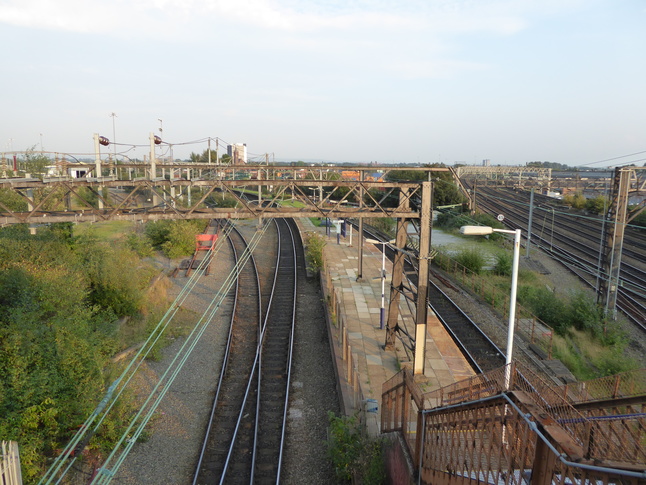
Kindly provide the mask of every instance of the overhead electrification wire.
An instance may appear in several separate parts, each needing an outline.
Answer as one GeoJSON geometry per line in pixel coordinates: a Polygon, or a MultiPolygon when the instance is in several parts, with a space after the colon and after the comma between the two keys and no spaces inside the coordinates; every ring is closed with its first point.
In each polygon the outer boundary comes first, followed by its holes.
{"type": "Polygon", "coordinates": [[[642,151],[629,154],[611,158],[589,163],[582,164],[579,166],[586,166],[604,163],[616,160],[646,153],[646,150],[642,151]]]}
{"type": "MultiPolygon", "coordinates": [[[[142,347],[135,355],[119,377],[109,387],[100,403],[80,428],[38,483],[48,484],[61,479],[69,470],[76,459],[77,454],[85,447],[93,435],[98,429],[141,365],[162,336],[175,315],[198,282],[202,271],[222,246],[221,241],[225,239],[231,229],[229,227],[221,236],[213,251],[210,251],[200,264],[197,271],[191,276],[176,298],[150,335],[142,347]],[[72,457],[68,466],[64,470],[65,461],[72,457]]],[[[206,323],[210,322],[222,301],[228,292],[229,289],[221,288],[214,298],[207,311],[211,311],[211,317],[206,323]]],[[[236,267],[226,279],[235,281],[236,267]]],[[[203,322],[202,318],[198,324],[203,322]]],[[[134,421],[128,429],[132,427],[134,421]]]]}
{"type": "Polygon", "coordinates": [[[260,241],[271,221],[267,219],[262,228],[255,233],[249,245],[234,268],[229,274],[220,289],[179,350],[167,369],[162,375],[137,414],[133,418],[92,482],[92,484],[105,484],[110,483],[137,440],[186,362],[208,326],[210,324],[235,281],[240,270],[246,263],[251,256],[251,254],[260,241]],[[112,466],[108,467],[114,459],[112,466]],[[123,448],[119,454],[120,447],[123,448]]]}

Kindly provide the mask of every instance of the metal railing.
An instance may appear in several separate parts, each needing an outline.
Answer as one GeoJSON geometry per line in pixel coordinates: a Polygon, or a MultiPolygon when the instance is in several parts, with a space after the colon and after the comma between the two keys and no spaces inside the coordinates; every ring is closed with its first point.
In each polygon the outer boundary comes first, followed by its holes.
{"type": "Polygon", "coordinates": [[[526,368],[514,363],[511,368],[501,368],[425,394],[420,391],[410,371],[402,371],[384,384],[382,398],[382,432],[400,431],[404,437],[420,477],[420,483],[449,483],[477,481],[499,484],[549,483],[619,483],[646,484],[646,457],[644,451],[646,436],[643,413],[616,416],[611,420],[580,414],[565,398],[561,388],[552,388],[526,368]]]}
{"type": "Polygon", "coordinates": [[[560,387],[564,397],[574,404],[579,403],[612,399],[627,398],[646,394],[646,369],[640,369],[619,374],[612,376],[608,376],[583,382],[578,382],[564,385],[560,387]]]}

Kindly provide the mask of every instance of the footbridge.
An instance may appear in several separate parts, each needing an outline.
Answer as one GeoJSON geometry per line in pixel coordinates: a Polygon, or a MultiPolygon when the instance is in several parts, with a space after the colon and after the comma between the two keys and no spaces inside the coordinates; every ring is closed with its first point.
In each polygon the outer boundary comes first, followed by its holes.
{"type": "Polygon", "coordinates": [[[383,217],[419,218],[419,210],[403,207],[413,198],[421,200],[422,185],[418,182],[387,182],[387,172],[402,170],[426,173],[429,182],[440,173],[454,172],[450,168],[408,167],[358,167],[238,165],[176,164],[157,165],[153,168],[148,164],[118,164],[94,177],[96,166],[74,164],[73,172],[69,167],[50,176],[36,177],[29,176],[0,178],[0,225],[20,223],[41,224],[64,222],[94,222],[112,220],[144,221],[166,219],[277,217],[383,217]],[[236,199],[236,208],[222,207],[218,199],[222,194],[236,199]],[[296,200],[297,204],[281,204],[285,199],[296,200]],[[397,203],[400,192],[406,194],[401,204],[397,203]]]}
{"type": "Polygon", "coordinates": [[[381,432],[397,432],[413,461],[417,483],[446,485],[474,483],[529,485],[568,484],[646,484],[646,369],[610,377],[557,387],[548,384],[526,367],[514,362],[507,366],[428,393],[422,391],[409,371],[404,370],[383,384],[381,432]]]}

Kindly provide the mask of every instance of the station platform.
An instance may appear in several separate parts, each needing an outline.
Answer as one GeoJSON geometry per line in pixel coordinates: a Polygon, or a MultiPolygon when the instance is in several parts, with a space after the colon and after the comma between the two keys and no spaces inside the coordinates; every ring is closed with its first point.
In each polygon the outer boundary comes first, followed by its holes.
{"type": "MultiPolygon", "coordinates": [[[[356,230],[351,242],[350,235],[338,240],[333,227],[327,235],[327,228],[314,226],[310,220],[304,218],[298,220],[302,233],[317,232],[325,237],[327,243],[324,249],[325,268],[321,276],[323,290],[326,300],[335,307],[330,310],[334,316],[328,319],[333,357],[336,363],[343,408],[345,414],[351,414],[355,411],[365,411],[366,423],[370,434],[379,434],[382,384],[406,366],[412,367],[412,354],[406,351],[401,341],[397,340],[394,351],[384,351],[386,330],[380,328],[382,254],[378,246],[364,242],[362,278],[357,282],[358,266],[358,240],[356,230]]],[[[469,364],[434,314],[429,308],[427,327],[424,375],[416,376],[423,391],[427,392],[475,375],[469,364]]],[[[416,308],[402,297],[400,301],[400,326],[406,327],[411,335],[415,334],[414,312],[416,308]]],[[[386,259],[385,309],[388,310],[392,264],[386,259]]]]}

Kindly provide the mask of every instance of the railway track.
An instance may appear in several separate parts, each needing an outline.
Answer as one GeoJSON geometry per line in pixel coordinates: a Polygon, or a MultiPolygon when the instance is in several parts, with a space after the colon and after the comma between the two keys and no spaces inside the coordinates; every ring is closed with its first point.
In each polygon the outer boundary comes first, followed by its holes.
{"type": "MultiPolygon", "coordinates": [[[[576,214],[566,214],[562,206],[554,207],[552,198],[535,194],[535,205],[532,229],[531,242],[560,261],[590,287],[598,288],[599,278],[606,277],[599,272],[598,266],[600,261],[601,239],[603,228],[602,220],[576,214]]],[[[628,227],[626,233],[620,275],[620,281],[617,300],[617,306],[639,329],[646,332],[646,245],[643,234],[638,229],[628,227]]],[[[521,228],[526,235],[528,225],[529,195],[523,192],[486,188],[478,188],[477,197],[477,204],[480,209],[492,215],[503,214],[505,218],[505,223],[514,228],[521,228]]]]}
{"type": "Polygon", "coordinates": [[[248,244],[238,230],[234,229],[230,233],[228,238],[236,261],[237,277],[233,292],[234,308],[232,314],[224,359],[202,447],[194,475],[193,484],[219,483],[226,473],[226,465],[230,447],[235,440],[237,429],[237,421],[240,407],[244,401],[248,383],[253,367],[260,332],[261,316],[260,282],[255,261],[252,255],[245,265],[239,265],[248,244]],[[256,304],[240,304],[241,300],[240,295],[246,295],[250,300],[254,300],[256,304]]]}
{"type": "MultiPolygon", "coordinates": [[[[482,330],[436,283],[433,278],[429,278],[428,293],[428,304],[476,372],[481,373],[501,367],[505,364],[505,355],[482,330]]],[[[418,283],[418,273],[415,259],[407,257],[405,261],[405,273],[411,285],[416,288],[418,283]]],[[[412,348],[414,332],[402,328],[398,336],[406,348],[412,348]]],[[[385,235],[364,227],[364,233],[370,237],[382,241],[390,239],[385,235]]],[[[379,250],[385,246],[386,256],[392,261],[397,250],[389,245],[378,245],[379,250]]]]}
{"type": "MultiPolygon", "coordinates": [[[[267,266],[273,269],[269,278],[263,277],[267,272],[248,264],[240,268],[237,300],[223,369],[214,401],[208,428],[193,480],[193,484],[220,483],[279,483],[285,438],[293,348],[298,259],[297,254],[301,246],[299,235],[293,231],[293,223],[281,219],[275,221],[279,249],[267,266]]],[[[240,233],[231,239],[237,254],[245,253],[240,233]]]]}

